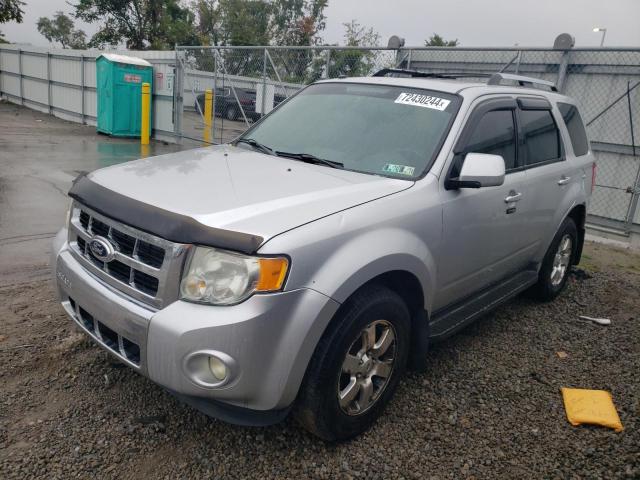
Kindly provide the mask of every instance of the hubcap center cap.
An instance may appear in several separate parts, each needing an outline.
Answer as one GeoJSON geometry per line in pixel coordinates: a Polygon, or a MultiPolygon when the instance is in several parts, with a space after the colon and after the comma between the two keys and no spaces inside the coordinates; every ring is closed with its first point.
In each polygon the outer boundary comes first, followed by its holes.
{"type": "Polygon", "coordinates": [[[365,353],[361,356],[360,360],[362,371],[366,374],[367,374],[372,370],[373,366],[373,359],[365,353]]]}

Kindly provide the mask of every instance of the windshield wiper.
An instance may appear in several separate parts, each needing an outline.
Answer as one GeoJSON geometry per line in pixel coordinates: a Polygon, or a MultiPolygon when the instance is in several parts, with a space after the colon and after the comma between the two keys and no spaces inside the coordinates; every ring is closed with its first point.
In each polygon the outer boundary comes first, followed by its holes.
{"type": "Polygon", "coordinates": [[[276,153],[269,147],[265,145],[260,143],[252,138],[241,138],[235,142],[236,144],[241,143],[245,143],[264,153],[271,155],[276,155],[276,153]]]}
{"type": "Polygon", "coordinates": [[[274,153],[279,156],[303,161],[309,163],[325,165],[334,168],[344,168],[344,164],[340,162],[323,159],[311,154],[307,153],[296,153],[277,151],[274,153]]]}

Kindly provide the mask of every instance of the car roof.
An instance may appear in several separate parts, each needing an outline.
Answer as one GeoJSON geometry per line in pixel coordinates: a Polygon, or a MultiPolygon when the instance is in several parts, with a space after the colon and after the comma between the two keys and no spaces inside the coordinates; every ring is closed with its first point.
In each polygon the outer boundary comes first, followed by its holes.
{"type": "Polygon", "coordinates": [[[558,93],[536,88],[532,88],[503,85],[489,85],[479,82],[470,82],[462,80],[418,77],[351,77],[347,78],[321,80],[316,83],[353,83],[394,86],[434,90],[454,94],[459,94],[466,97],[475,97],[492,93],[500,93],[512,95],[531,95],[544,96],[553,101],[566,101],[570,103],[575,103],[570,98],[558,93]]]}

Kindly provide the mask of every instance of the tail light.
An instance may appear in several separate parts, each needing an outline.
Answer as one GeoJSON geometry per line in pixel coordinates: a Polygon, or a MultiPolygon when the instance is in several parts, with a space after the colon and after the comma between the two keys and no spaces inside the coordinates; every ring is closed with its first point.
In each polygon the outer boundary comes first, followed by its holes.
{"type": "Polygon", "coordinates": [[[592,165],[592,170],[591,189],[592,194],[593,192],[596,184],[597,166],[595,162],[592,165]]]}

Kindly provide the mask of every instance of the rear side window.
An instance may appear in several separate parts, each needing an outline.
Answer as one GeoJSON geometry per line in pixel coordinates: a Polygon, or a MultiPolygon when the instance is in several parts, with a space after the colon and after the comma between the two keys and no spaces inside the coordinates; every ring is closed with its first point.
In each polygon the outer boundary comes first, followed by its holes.
{"type": "Polygon", "coordinates": [[[521,129],[525,142],[525,159],[526,165],[533,165],[558,159],[561,157],[560,135],[550,110],[520,110],[520,121],[521,129]]]}
{"type": "Polygon", "coordinates": [[[565,103],[557,103],[558,107],[560,111],[568,131],[573,148],[574,154],[577,156],[581,156],[588,153],[589,147],[586,131],[582,119],[576,106],[565,103]]]}
{"type": "Polygon", "coordinates": [[[497,110],[488,112],[484,115],[475,128],[465,150],[468,154],[470,152],[500,155],[504,158],[506,170],[515,168],[516,164],[516,137],[512,110],[497,110]]]}

